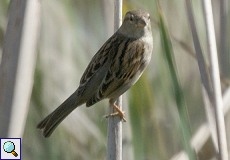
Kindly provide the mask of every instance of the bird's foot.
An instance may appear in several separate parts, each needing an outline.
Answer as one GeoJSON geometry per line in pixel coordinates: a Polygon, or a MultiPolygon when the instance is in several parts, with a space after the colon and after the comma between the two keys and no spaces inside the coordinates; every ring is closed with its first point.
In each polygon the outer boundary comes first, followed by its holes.
{"type": "Polygon", "coordinates": [[[105,118],[113,117],[114,116],[119,116],[124,122],[128,121],[125,119],[125,112],[121,111],[117,105],[113,104],[112,107],[117,111],[115,112],[105,116],[105,118]]]}
{"type": "Polygon", "coordinates": [[[115,112],[113,113],[112,113],[108,115],[105,116],[105,118],[114,117],[115,116],[119,116],[125,123],[127,121],[124,116],[124,112],[123,111],[121,115],[120,112],[115,112]]]}

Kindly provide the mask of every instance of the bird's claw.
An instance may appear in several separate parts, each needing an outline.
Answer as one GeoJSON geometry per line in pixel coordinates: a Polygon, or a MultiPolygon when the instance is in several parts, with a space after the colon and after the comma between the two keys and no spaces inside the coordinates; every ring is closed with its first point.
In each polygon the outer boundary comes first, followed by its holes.
{"type": "Polygon", "coordinates": [[[125,123],[127,121],[125,117],[125,113],[121,111],[120,112],[118,111],[116,112],[115,112],[105,116],[105,118],[114,117],[115,116],[119,116],[125,123]]]}

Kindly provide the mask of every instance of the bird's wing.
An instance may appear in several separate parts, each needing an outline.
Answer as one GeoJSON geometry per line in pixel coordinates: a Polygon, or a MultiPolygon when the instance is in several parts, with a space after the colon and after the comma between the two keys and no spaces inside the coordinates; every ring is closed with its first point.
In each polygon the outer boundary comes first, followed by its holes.
{"type": "Polygon", "coordinates": [[[119,35],[118,37],[115,33],[113,36],[109,38],[94,56],[91,60],[85,71],[82,76],[81,81],[80,79],[80,84],[78,88],[78,95],[82,97],[83,98],[82,101],[86,101],[90,98],[91,98],[93,94],[95,94],[107,73],[108,70],[113,56],[117,51],[116,44],[119,43],[119,35]]]}
{"type": "Polygon", "coordinates": [[[135,40],[127,38],[120,43],[117,48],[119,48],[116,53],[114,58],[112,59],[111,64],[105,76],[96,93],[86,102],[86,106],[90,106],[101,100],[105,98],[115,98],[121,95],[122,94],[131,87],[134,82],[138,79],[140,74],[142,74],[138,72],[142,72],[145,67],[142,70],[143,65],[145,66],[143,59],[142,61],[142,57],[144,50],[144,48],[142,44],[135,42],[135,40]]]}

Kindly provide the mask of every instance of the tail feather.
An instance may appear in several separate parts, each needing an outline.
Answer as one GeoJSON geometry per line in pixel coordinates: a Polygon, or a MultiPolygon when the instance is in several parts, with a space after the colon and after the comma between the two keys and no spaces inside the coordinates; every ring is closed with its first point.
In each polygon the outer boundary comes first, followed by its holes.
{"type": "Polygon", "coordinates": [[[38,128],[43,130],[43,136],[45,137],[49,137],[56,128],[71,112],[77,107],[82,104],[78,99],[77,93],[75,92],[67,99],[55,110],[44,119],[37,125],[37,129],[38,128]]]}

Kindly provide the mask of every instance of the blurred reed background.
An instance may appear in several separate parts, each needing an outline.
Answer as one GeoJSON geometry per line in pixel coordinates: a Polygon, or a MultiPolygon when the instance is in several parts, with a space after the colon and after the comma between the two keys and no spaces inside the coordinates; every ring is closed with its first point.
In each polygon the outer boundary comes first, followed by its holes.
{"type": "MultiPolygon", "coordinates": [[[[43,138],[40,131],[36,129],[37,123],[52,111],[72,93],[78,86],[81,76],[89,61],[102,45],[113,33],[113,0],[67,0],[63,1],[49,0],[41,0],[41,26],[33,90],[23,140],[23,159],[39,160],[43,159],[58,160],[79,160],[105,159],[106,155],[107,127],[107,121],[103,116],[109,112],[107,99],[90,108],[82,107],[76,109],[57,129],[51,137],[47,139],[43,138]]],[[[125,104],[124,109],[129,122],[123,124],[123,160],[160,160],[173,159],[184,147],[176,98],[181,95],[175,95],[172,78],[170,73],[172,68],[169,69],[165,46],[172,45],[169,52],[174,53],[175,61],[174,65],[187,109],[189,121],[189,131],[193,137],[202,125],[207,123],[207,115],[205,111],[201,80],[196,58],[194,58],[195,52],[184,0],[173,0],[167,1],[159,0],[160,9],[157,5],[156,0],[123,0],[123,13],[129,10],[140,9],[146,10],[151,14],[154,43],[154,51],[151,63],[138,83],[127,92],[124,97],[125,104]],[[160,22],[159,11],[163,17],[163,21],[171,41],[164,41],[162,34],[163,27],[160,22]]],[[[218,49],[221,53],[219,57],[222,77],[226,83],[230,75],[229,69],[230,65],[229,58],[229,45],[222,46],[220,27],[220,0],[212,0],[218,49]]],[[[206,62],[208,60],[205,26],[201,0],[192,0],[199,39],[206,62]]],[[[10,0],[0,0],[0,60],[7,21],[7,14],[10,0]]],[[[215,157],[215,149],[210,137],[196,154],[201,159],[206,160],[215,157]]],[[[226,116],[227,133],[229,133],[229,115],[226,116]]],[[[228,23],[226,38],[229,42],[230,35],[228,23]]],[[[227,91],[228,83],[224,84],[223,91],[227,91]]],[[[230,138],[229,134],[227,134],[228,143],[230,138]]]]}

